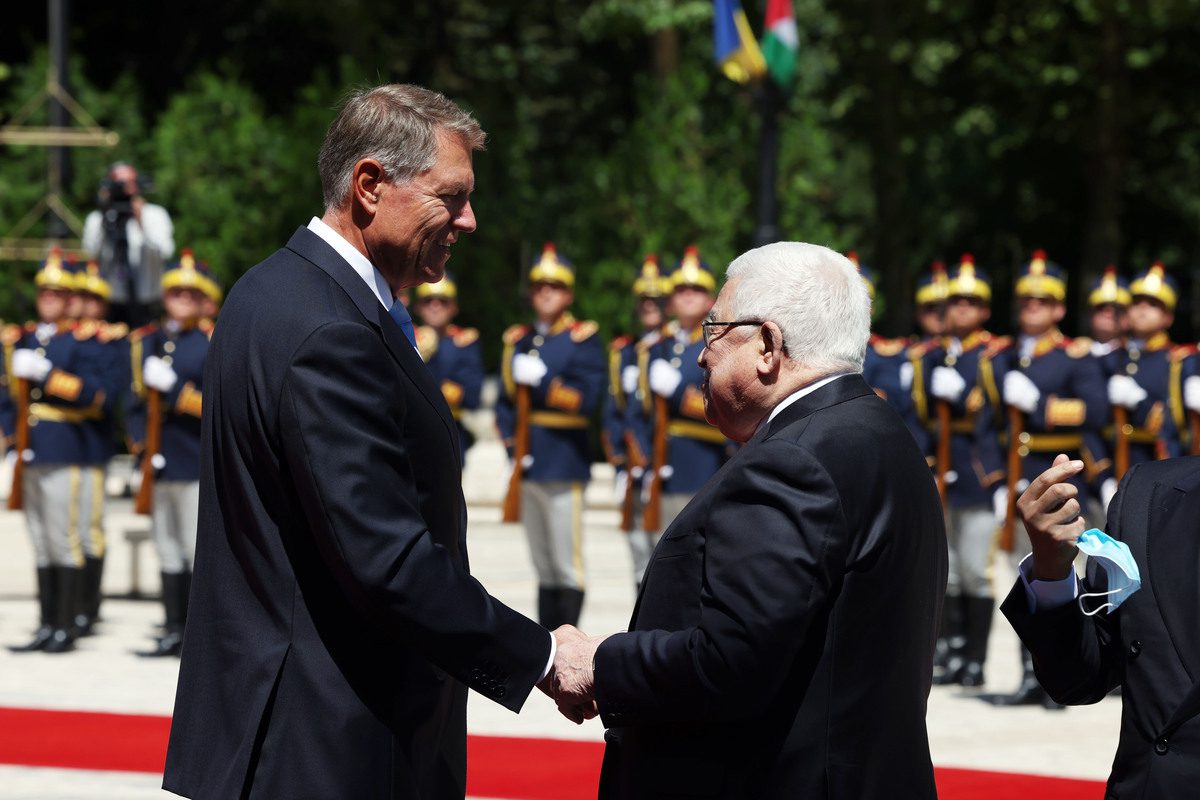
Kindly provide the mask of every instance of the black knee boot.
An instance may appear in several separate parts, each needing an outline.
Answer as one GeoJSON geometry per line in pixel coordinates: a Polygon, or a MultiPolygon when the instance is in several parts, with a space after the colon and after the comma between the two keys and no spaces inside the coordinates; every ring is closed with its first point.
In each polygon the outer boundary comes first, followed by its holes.
{"type": "Polygon", "coordinates": [[[56,581],[55,615],[51,637],[42,650],[47,653],[64,653],[75,649],[76,631],[74,625],[83,573],[82,569],[71,567],[55,567],[56,581]]]}
{"type": "Polygon", "coordinates": [[[584,591],[570,588],[559,589],[560,595],[560,616],[561,624],[568,624],[578,627],[585,595],[584,591]]]}
{"type": "Polygon", "coordinates": [[[162,597],[166,618],[165,631],[152,650],[139,652],[138,655],[144,657],[156,657],[179,656],[181,651],[184,627],[184,602],[182,588],[185,582],[183,573],[170,573],[162,572],[161,576],[162,584],[162,597]]]}
{"type": "Polygon", "coordinates": [[[39,604],[40,622],[32,640],[26,644],[18,646],[9,646],[9,651],[16,653],[41,651],[50,640],[53,632],[56,601],[56,577],[54,569],[50,567],[38,567],[37,572],[37,593],[39,604]]]}
{"type": "Polygon", "coordinates": [[[952,685],[960,683],[965,665],[965,628],[964,597],[957,595],[948,595],[944,597],[942,622],[946,651],[942,671],[934,676],[933,685],[952,685]]]}
{"type": "Polygon", "coordinates": [[[85,559],[79,608],[76,615],[75,624],[80,636],[90,635],[98,618],[101,599],[101,585],[104,562],[102,558],[89,558],[85,559]]]}
{"type": "Polygon", "coordinates": [[[993,615],[993,597],[965,597],[965,640],[964,655],[965,663],[962,669],[960,681],[962,686],[970,688],[983,687],[985,680],[983,667],[986,659],[988,642],[993,615]]]}
{"type": "Polygon", "coordinates": [[[1058,710],[1064,708],[1049,697],[1038,681],[1034,671],[1032,655],[1023,645],[1021,649],[1022,671],[1022,679],[1016,691],[1010,695],[997,696],[990,699],[991,704],[999,706],[1040,705],[1047,709],[1058,710]]]}
{"type": "Polygon", "coordinates": [[[548,630],[552,631],[561,625],[560,618],[560,603],[559,596],[560,590],[557,588],[538,586],[538,622],[548,630]]]}

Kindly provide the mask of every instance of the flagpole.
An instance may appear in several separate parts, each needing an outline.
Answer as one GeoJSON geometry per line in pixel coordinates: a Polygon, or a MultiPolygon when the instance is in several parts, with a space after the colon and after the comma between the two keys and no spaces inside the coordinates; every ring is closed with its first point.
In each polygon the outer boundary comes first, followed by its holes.
{"type": "Polygon", "coordinates": [[[754,238],[754,246],[759,247],[779,240],[777,182],[779,139],[779,113],[783,97],[782,92],[769,77],[758,82],[754,93],[760,116],[760,133],[758,155],[757,216],[754,238]]]}

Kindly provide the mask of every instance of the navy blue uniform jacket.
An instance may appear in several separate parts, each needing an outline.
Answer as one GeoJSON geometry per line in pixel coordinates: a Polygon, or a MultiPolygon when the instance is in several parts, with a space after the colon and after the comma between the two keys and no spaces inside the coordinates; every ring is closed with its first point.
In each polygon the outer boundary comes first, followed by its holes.
{"type": "Polygon", "coordinates": [[[715,474],[669,527],[652,555],[627,634],[617,634],[602,642],[595,659],[596,695],[607,738],[599,792],[602,798],[933,798],[935,789],[925,723],[936,624],[947,575],[947,549],[940,505],[931,473],[902,420],[857,374],[837,379],[788,406],[715,474]]]}
{"type": "Polygon", "coordinates": [[[512,710],[518,710],[548,662],[551,639],[546,631],[492,598],[468,573],[457,429],[442,395],[417,353],[362,279],[320,238],[302,227],[285,247],[248,272],[231,291],[214,334],[205,368],[197,555],[163,787],[195,798],[463,798],[465,791],[465,706],[467,685],[512,710]]]}

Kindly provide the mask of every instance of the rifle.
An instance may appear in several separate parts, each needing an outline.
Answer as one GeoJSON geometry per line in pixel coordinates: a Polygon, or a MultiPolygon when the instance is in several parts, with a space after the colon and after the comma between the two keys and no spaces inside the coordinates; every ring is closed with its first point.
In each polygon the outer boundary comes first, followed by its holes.
{"type": "Polygon", "coordinates": [[[661,527],[661,514],[662,470],[667,460],[668,435],[667,431],[669,416],[666,398],[655,394],[654,438],[652,464],[653,472],[649,489],[649,494],[643,517],[643,526],[646,531],[658,531],[661,527]]]}
{"type": "Polygon", "coordinates": [[[15,438],[15,446],[16,458],[13,469],[12,482],[7,505],[8,510],[14,511],[23,509],[23,474],[25,461],[24,454],[29,447],[29,436],[30,432],[29,419],[30,389],[28,381],[24,379],[18,379],[16,384],[17,392],[17,408],[15,438]]]}
{"type": "Polygon", "coordinates": [[[1114,468],[1114,477],[1119,481],[1128,469],[1130,456],[1129,449],[1129,434],[1128,411],[1124,406],[1114,405],[1113,410],[1115,437],[1114,468]]]}
{"type": "Polygon", "coordinates": [[[142,454],[141,473],[141,481],[134,505],[135,513],[149,516],[152,512],[155,475],[154,457],[159,454],[161,447],[161,392],[151,389],[147,396],[147,412],[146,445],[142,454]]]}
{"type": "Polygon", "coordinates": [[[1200,455],[1200,412],[1189,410],[1188,414],[1189,418],[1189,423],[1191,443],[1190,450],[1190,455],[1200,455]]]}
{"type": "Polygon", "coordinates": [[[1017,486],[1021,478],[1022,464],[1020,451],[1021,437],[1024,432],[1024,416],[1018,408],[1010,405],[1007,409],[1009,425],[1009,436],[1007,466],[1008,475],[1007,482],[1008,495],[1005,520],[1001,531],[1000,548],[1011,553],[1014,546],[1017,496],[1017,486]]]}
{"type": "Polygon", "coordinates": [[[646,466],[633,458],[634,447],[629,444],[634,441],[631,432],[625,431],[628,473],[627,471],[627,482],[622,500],[620,530],[627,532],[634,530],[634,523],[633,518],[637,491],[641,480],[640,476],[635,477],[634,469],[642,470],[646,466]]]}
{"type": "Polygon", "coordinates": [[[531,403],[530,386],[519,384],[516,388],[516,415],[513,466],[508,488],[503,505],[502,522],[518,522],[521,516],[521,488],[524,466],[523,462],[529,451],[529,422],[531,403]]]}
{"type": "Polygon", "coordinates": [[[939,399],[936,404],[938,431],[938,442],[936,454],[936,464],[935,479],[940,500],[945,508],[946,502],[947,488],[946,473],[948,472],[951,458],[951,409],[948,401],[939,399]]]}

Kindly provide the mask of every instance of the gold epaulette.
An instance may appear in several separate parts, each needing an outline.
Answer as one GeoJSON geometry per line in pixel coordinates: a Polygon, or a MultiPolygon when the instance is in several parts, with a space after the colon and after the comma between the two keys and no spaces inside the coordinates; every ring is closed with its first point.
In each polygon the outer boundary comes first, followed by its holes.
{"type": "Polygon", "coordinates": [[[632,342],[632,337],[627,335],[623,335],[613,339],[609,346],[611,351],[618,353],[632,342]]]}
{"type": "Polygon", "coordinates": [[[146,337],[154,333],[158,330],[158,324],[152,322],[133,331],[129,334],[130,341],[140,341],[146,337]]]}
{"type": "Polygon", "coordinates": [[[902,338],[891,339],[880,337],[871,339],[870,345],[880,356],[887,357],[892,357],[897,355],[903,351],[908,347],[909,343],[906,339],[902,338]]]}
{"type": "Polygon", "coordinates": [[[522,324],[515,324],[507,329],[503,335],[503,341],[507,344],[514,345],[522,339],[529,331],[529,326],[522,324]]]}
{"type": "Polygon", "coordinates": [[[98,337],[101,341],[106,343],[119,340],[123,338],[129,334],[129,327],[124,323],[113,323],[109,324],[102,324],[98,337]]]}
{"type": "Polygon", "coordinates": [[[638,352],[644,352],[659,343],[663,337],[661,330],[655,330],[648,333],[639,340],[635,347],[638,352]]]}
{"type": "Polygon", "coordinates": [[[6,324],[0,332],[0,343],[7,346],[11,346],[16,344],[21,339],[25,332],[24,328],[20,324],[6,324]]]}
{"type": "Polygon", "coordinates": [[[571,328],[570,335],[573,342],[580,343],[585,341],[597,333],[599,329],[598,324],[591,320],[583,320],[574,323],[571,328]]]}
{"type": "Polygon", "coordinates": [[[939,345],[938,339],[930,339],[928,340],[918,341],[910,345],[905,354],[911,359],[919,359],[925,356],[929,352],[939,345]]]}
{"type": "Polygon", "coordinates": [[[1069,357],[1077,359],[1090,355],[1093,342],[1089,337],[1079,337],[1072,339],[1065,339],[1062,343],[1062,347],[1069,357]]]}
{"type": "Polygon", "coordinates": [[[424,361],[428,362],[437,351],[439,342],[439,338],[436,330],[428,326],[421,325],[414,328],[414,337],[416,340],[417,347],[424,361]]]}
{"type": "Polygon", "coordinates": [[[990,340],[987,344],[983,354],[984,358],[992,358],[1007,349],[1013,345],[1013,338],[1006,336],[996,336],[990,340]]]}
{"type": "Polygon", "coordinates": [[[100,332],[101,328],[101,324],[93,320],[80,320],[75,325],[73,331],[74,338],[79,341],[85,341],[97,336],[100,332]]]}
{"type": "Polygon", "coordinates": [[[479,331],[474,328],[451,328],[450,331],[453,343],[460,348],[466,347],[476,342],[479,338],[479,331]]]}
{"type": "Polygon", "coordinates": [[[1174,362],[1181,361],[1200,352],[1200,348],[1192,344],[1181,344],[1172,346],[1169,355],[1170,361],[1174,362]]]}

